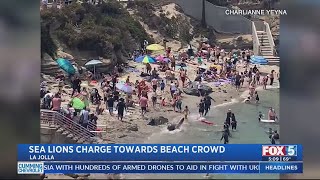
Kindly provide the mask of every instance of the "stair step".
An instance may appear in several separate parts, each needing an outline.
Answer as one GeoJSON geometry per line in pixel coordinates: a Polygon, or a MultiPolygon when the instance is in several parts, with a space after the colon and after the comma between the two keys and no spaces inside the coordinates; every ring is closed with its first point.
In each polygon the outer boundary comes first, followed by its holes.
{"type": "Polygon", "coordinates": [[[74,142],[75,141],[77,141],[81,138],[77,136],[73,137],[74,142]]]}
{"type": "Polygon", "coordinates": [[[73,134],[69,133],[67,136],[67,138],[73,138],[75,136],[73,134]]]}

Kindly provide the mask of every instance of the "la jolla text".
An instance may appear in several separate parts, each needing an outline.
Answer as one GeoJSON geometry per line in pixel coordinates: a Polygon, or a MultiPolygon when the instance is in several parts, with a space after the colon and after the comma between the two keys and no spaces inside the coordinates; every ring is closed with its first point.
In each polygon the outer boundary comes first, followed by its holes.
{"type": "Polygon", "coordinates": [[[217,153],[221,154],[225,152],[225,147],[223,146],[210,145],[204,146],[195,145],[183,146],[185,145],[177,146],[162,145],[154,146],[148,145],[144,146],[116,145],[109,146],[109,145],[90,146],[76,145],[78,146],[54,145],[43,146],[37,145],[29,146],[30,160],[55,160],[53,153],[54,154],[71,154],[75,153],[86,154],[99,154],[103,153],[110,154],[129,154],[150,153],[173,154],[187,153],[200,154],[212,154],[217,153]]]}

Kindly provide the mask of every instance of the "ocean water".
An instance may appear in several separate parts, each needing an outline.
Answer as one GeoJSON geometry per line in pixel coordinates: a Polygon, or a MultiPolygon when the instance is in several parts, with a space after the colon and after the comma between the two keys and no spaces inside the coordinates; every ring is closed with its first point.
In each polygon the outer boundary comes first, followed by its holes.
{"type": "MultiPolygon", "coordinates": [[[[233,102],[218,105],[211,109],[209,116],[205,118],[210,121],[216,124],[212,126],[199,122],[197,110],[192,110],[189,119],[188,123],[183,124],[181,129],[169,132],[164,126],[162,131],[155,133],[146,140],[145,143],[182,143],[189,144],[187,143],[212,144],[221,144],[220,140],[221,136],[222,125],[225,119],[228,109],[231,109],[235,115],[238,122],[237,131],[232,133],[232,138],[229,139],[229,143],[234,144],[253,144],[270,143],[267,132],[270,127],[274,130],[280,130],[277,124],[262,123],[258,122],[258,115],[259,111],[266,115],[270,107],[273,107],[277,112],[280,122],[281,120],[279,114],[279,90],[276,86],[270,89],[259,91],[260,100],[260,104],[257,105],[253,104],[246,104],[238,101],[241,101],[234,98],[233,102]]],[[[217,179],[215,178],[224,179],[258,179],[262,178],[273,179],[279,179],[279,175],[275,174],[243,174],[239,175],[229,174],[218,174],[210,175],[210,177],[204,177],[205,174],[134,174],[132,175],[125,175],[126,178],[158,179],[160,178],[182,179],[217,179]]],[[[177,122],[180,119],[176,119],[177,122]]]]}

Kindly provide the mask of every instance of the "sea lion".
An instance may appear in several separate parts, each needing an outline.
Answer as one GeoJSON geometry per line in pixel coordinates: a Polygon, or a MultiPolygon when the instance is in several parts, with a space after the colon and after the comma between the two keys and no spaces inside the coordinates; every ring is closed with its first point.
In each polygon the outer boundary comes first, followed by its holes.
{"type": "Polygon", "coordinates": [[[171,131],[176,130],[174,129],[179,129],[183,123],[184,122],[184,118],[182,118],[179,122],[178,124],[173,123],[175,124],[169,124],[167,127],[168,130],[171,131]]]}

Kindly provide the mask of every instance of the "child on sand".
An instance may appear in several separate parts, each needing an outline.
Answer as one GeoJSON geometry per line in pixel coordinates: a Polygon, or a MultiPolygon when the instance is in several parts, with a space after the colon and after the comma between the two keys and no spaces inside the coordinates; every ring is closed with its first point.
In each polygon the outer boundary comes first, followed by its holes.
{"type": "Polygon", "coordinates": [[[189,108],[188,110],[188,106],[185,106],[185,109],[183,111],[184,115],[184,119],[187,120],[188,120],[188,116],[190,113],[189,108]]]}

